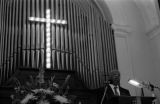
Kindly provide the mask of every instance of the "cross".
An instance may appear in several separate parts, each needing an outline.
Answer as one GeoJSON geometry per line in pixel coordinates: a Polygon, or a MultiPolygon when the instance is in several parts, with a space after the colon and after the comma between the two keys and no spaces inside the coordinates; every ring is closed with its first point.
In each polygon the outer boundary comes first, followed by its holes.
{"type": "Polygon", "coordinates": [[[29,17],[30,22],[31,21],[38,22],[46,23],[46,68],[51,68],[51,42],[50,35],[51,37],[50,33],[50,30],[51,26],[49,25],[54,24],[59,24],[63,25],[67,24],[67,21],[65,20],[55,19],[51,19],[50,16],[50,9],[47,9],[46,12],[46,18],[34,17],[29,17]]]}

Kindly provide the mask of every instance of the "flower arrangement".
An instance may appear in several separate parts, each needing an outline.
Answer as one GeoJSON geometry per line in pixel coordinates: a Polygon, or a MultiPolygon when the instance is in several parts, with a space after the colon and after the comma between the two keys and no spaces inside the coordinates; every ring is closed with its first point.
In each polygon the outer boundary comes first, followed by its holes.
{"type": "Polygon", "coordinates": [[[63,83],[61,87],[56,83],[54,82],[55,76],[51,77],[50,80],[49,79],[47,83],[44,79],[44,70],[41,68],[38,75],[34,79],[31,75],[30,77],[30,81],[26,82],[26,84],[25,86],[20,84],[20,81],[18,79],[14,78],[14,80],[16,83],[15,92],[11,97],[13,100],[12,104],[71,104],[73,99],[76,97],[74,96],[67,96],[69,88],[69,86],[67,86],[67,83],[70,77],[70,75],[69,75],[65,78],[65,82],[63,83]]]}

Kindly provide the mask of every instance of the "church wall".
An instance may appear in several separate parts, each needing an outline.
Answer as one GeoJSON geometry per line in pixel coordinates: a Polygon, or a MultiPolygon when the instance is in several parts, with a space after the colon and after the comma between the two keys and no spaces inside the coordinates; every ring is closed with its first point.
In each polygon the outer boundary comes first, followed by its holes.
{"type": "MultiPolygon", "coordinates": [[[[146,35],[146,31],[150,28],[145,26],[147,21],[144,20],[145,17],[141,8],[139,8],[137,4],[134,2],[138,2],[137,1],[129,0],[107,0],[105,1],[111,12],[113,19],[113,27],[115,31],[116,43],[117,48],[118,66],[120,71],[121,71],[123,78],[121,82],[122,86],[123,86],[131,90],[131,94],[133,95],[137,95],[137,96],[141,95],[140,90],[140,89],[134,87],[134,91],[131,86],[127,84],[127,80],[129,77],[134,78],[140,81],[149,81],[154,83],[156,82],[156,78],[158,75],[156,77],[156,70],[154,61],[155,61],[152,49],[151,46],[151,42],[150,38],[146,35]],[[125,52],[128,55],[124,55],[125,52]],[[121,37],[125,37],[124,39],[121,37]]],[[[151,96],[151,94],[148,90],[144,89],[145,93],[145,96],[151,96]]],[[[149,2],[148,4],[145,5],[149,5],[149,2]]],[[[150,18],[148,17],[147,17],[145,18],[150,18]]],[[[150,21],[148,22],[153,22],[151,21],[150,21]]],[[[146,16],[148,15],[147,13],[146,16]]]]}
{"type": "MultiPolygon", "coordinates": [[[[155,69],[156,80],[152,81],[152,85],[153,83],[154,85],[159,87],[160,85],[160,80],[159,82],[160,76],[159,77],[160,73],[160,63],[159,65],[160,59],[160,37],[159,33],[160,35],[160,30],[159,25],[155,30],[154,28],[150,34],[148,34],[150,38],[151,44],[151,49],[153,52],[154,65],[155,69]]],[[[160,92],[157,88],[155,91],[158,97],[159,99],[160,97],[160,92]]]]}

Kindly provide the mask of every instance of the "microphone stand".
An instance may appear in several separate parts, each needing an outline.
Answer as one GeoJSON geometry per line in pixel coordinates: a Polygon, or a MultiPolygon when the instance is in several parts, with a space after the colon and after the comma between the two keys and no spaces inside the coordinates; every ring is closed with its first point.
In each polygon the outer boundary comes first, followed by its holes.
{"type": "Polygon", "coordinates": [[[109,83],[107,81],[106,85],[107,84],[104,91],[101,101],[101,103],[99,104],[103,104],[104,98],[105,98],[108,87],[109,83]]]}
{"type": "Polygon", "coordinates": [[[149,84],[150,88],[151,86],[151,91],[154,91],[154,88],[158,89],[160,92],[160,88],[159,87],[152,84],[149,84]]]}
{"type": "Polygon", "coordinates": [[[144,97],[144,91],[142,87],[141,90],[141,96],[144,97]]]}
{"type": "Polygon", "coordinates": [[[150,83],[149,84],[150,89],[151,87],[151,91],[154,95],[152,96],[155,97],[158,101],[160,104],[160,100],[157,95],[154,91],[154,89],[158,89],[160,92],[160,87],[154,85],[150,83]]]}

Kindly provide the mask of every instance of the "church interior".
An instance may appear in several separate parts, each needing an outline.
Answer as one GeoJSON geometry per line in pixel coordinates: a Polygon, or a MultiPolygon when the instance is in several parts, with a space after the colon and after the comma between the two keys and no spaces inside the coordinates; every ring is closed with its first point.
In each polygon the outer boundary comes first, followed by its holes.
{"type": "MultiPolygon", "coordinates": [[[[160,0],[0,0],[0,102],[4,102],[1,104],[19,104],[12,101],[17,98],[12,96],[15,92],[15,86],[30,86],[30,88],[25,87],[25,90],[33,92],[32,85],[27,81],[31,79],[36,80],[38,77],[38,82],[32,82],[34,85],[38,83],[39,87],[34,87],[37,89],[43,87],[49,86],[53,80],[60,85],[62,90],[59,90],[58,94],[63,92],[67,95],[73,95],[74,104],[99,104],[98,89],[105,86],[108,80],[108,73],[113,70],[118,70],[121,75],[120,85],[129,90],[132,97],[139,96],[148,97],[155,97],[154,103],[147,103],[150,104],[160,104],[160,34],[160,0]],[[141,89],[128,83],[129,79],[134,79],[138,81],[142,84],[146,83],[154,89],[151,91],[143,85],[141,89]],[[43,84],[47,82],[48,84],[43,84]]],[[[53,86],[57,88],[57,85],[51,85],[53,86]]],[[[69,104],[60,102],[60,104],[69,104]]],[[[29,103],[21,103],[24,104],[31,104],[29,103]]]]}

